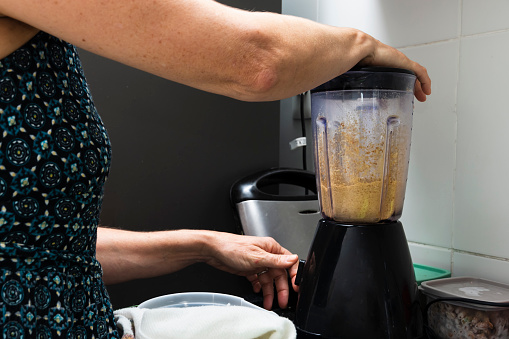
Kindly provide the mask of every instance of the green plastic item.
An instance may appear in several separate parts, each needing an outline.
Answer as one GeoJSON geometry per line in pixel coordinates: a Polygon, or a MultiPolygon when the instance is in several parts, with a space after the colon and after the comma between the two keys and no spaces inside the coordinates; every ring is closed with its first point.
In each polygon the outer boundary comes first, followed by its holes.
{"type": "Polygon", "coordinates": [[[422,282],[426,281],[451,277],[451,272],[447,270],[418,264],[413,263],[414,268],[416,280],[419,286],[420,286],[422,282]]]}

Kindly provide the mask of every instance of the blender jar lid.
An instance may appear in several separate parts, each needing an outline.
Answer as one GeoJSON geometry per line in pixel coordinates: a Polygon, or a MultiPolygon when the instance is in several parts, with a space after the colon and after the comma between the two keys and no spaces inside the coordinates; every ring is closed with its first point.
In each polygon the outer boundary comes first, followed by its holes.
{"type": "Polygon", "coordinates": [[[376,89],[383,90],[408,91],[413,93],[413,81],[409,82],[409,78],[415,80],[415,73],[410,70],[398,68],[382,67],[354,67],[348,71],[317,87],[311,90],[311,93],[320,92],[342,90],[376,89]]]}

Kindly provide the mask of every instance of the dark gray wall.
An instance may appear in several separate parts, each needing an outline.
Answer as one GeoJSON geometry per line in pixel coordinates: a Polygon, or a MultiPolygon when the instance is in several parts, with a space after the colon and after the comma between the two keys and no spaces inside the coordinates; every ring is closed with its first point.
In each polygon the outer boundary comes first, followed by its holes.
{"type": "MultiPolygon", "coordinates": [[[[185,228],[208,229],[236,233],[234,213],[229,201],[229,188],[234,181],[257,170],[279,166],[279,102],[261,103],[247,103],[203,92],[153,76],[84,51],[80,51],[83,65],[97,108],[104,121],[113,145],[113,158],[110,176],[106,185],[101,221],[103,225],[125,229],[149,231],[185,228]]],[[[130,306],[152,297],[170,293],[190,291],[208,291],[228,293],[251,298],[251,287],[245,278],[234,276],[198,263],[171,275],[107,286],[115,308],[130,306]]],[[[245,9],[281,12],[281,1],[241,0],[221,2],[245,9]]]]}

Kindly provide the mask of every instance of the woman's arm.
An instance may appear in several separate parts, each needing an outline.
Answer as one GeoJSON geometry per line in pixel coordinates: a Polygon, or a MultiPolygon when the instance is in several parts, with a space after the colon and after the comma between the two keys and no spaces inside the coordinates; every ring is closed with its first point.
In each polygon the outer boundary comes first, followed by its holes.
{"type": "Polygon", "coordinates": [[[305,19],[271,13],[245,11],[226,6],[211,0],[89,0],[85,1],[73,0],[0,0],[0,12],[66,40],[84,49],[177,82],[207,91],[247,101],[277,100],[304,92],[346,71],[359,62],[366,64],[406,68],[415,71],[424,91],[418,85],[416,95],[419,100],[425,100],[425,94],[430,94],[430,81],[425,68],[411,61],[398,51],[355,29],[333,27],[316,23],[305,19]]]}
{"type": "Polygon", "coordinates": [[[175,231],[153,232],[136,232],[100,227],[98,229],[96,255],[103,268],[104,274],[103,278],[106,284],[113,284],[140,278],[152,277],[174,272],[194,263],[205,261],[206,255],[204,250],[207,234],[200,231],[175,231]]]}
{"type": "Polygon", "coordinates": [[[264,306],[269,309],[272,305],[275,283],[279,303],[281,307],[286,307],[289,294],[288,282],[286,269],[288,269],[293,282],[297,271],[298,257],[282,247],[271,238],[253,237],[203,230],[181,230],[150,232],[137,232],[99,227],[97,241],[97,259],[102,265],[104,274],[103,278],[106,284],[112,284],[135,279],[159,276],[177,271],[194,263],[203,262],[227,272],[247,277],[256,292],[262,290],[264,295],[264,306]],[[256,274],[263,271],[268,271],[260,276],[256,274]]]}

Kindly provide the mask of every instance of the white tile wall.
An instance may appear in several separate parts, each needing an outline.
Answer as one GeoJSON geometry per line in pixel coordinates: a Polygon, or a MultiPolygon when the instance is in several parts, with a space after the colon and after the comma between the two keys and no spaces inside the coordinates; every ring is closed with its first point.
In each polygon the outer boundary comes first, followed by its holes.
{"type": "Polygon", "coordinates": [[[432,94],[425,103],[415,102],[413,130],[409,172],[406,196],[402,220],[408,240],[444,247],[451,247],[452,239],[453,209],[453,185],[455,162],[456,108],[456,88],[458,76],[459,41],[454,40],[446,42],[403,49],[401,50],[412,59],[426,66],[432,80],[432,94]]]}
{"type": "Polygon", "coordinates": [[[481,256],[455,252],[453,256],[452,264],[453,270],[455,276],[469,276],[478,277],[503,283],[509,283],[509,261],[499,260],[491,258],[481,257],[481,256]]]}
{"type": "Polygon", "coordinates": [[[477,0],[463,0],[462,9],[462,35],[468,35],[493,31],[508,29],[509,25],[508,14],[509,16],[509,1],[505,0],[485,0],[481,1],[477,0]]]}
{"type": "Polygon", "coordinates": [[[362,30],[383,42],[395,47],[401,47],[455,38],[459,32],[459,26],[460,15],[459,6],[460,0],[430,0],[424,1],[410,0],[358,0],[352,1],[320,0],[318,8],[318,21],[335,26],[352,27],[362,30]]]}
{"type": "Polygon", "coordinates": [[[428,245],[414,243],[410,242],[409,247],[412,259],[414,263],[431,266],[451,271],[452,267],[451,262],[452,250],[428,245]]]}
{"type": "MultiPolygon", "coordinates": [[[[509,283],[509,103],[509,70],[507,63],[509,52],[509,0],[430,0],[426,1],[408,0],[358,0],[354,1],[312,0],[318,21],[337,26],[349,26],[363,30],[384,42],[400,49],[410,57],[426,66],[432,78],[433,94],[426,103],[416,103],[415,108],[411,160],[405,205],[402,219],[414,262],[452,270],[453,276],[474,276],[509,283]]],[[[305,0],[285,0],[288,6],[305,0]]]]}
{"type": "Polygon", "coordinates": [[[318,21],[317,11],[318,7],[318,0],[282,0],[282,13],[295,16],[306,18],[311,20],[318,21]]]}
{"type": "Polygon", "coordinates": [[[509,258],[509,149],[509,106],[507,102],[509,95],[509,86],[506,78],[509,74],[509,70],[501,66],[506,64],[509,53],[509,31],[489,35],[475,36],[462,39],[459,82],[458,89],[458,124],[456,190],[454,234],[453,247],[464,250],[509,258]]]}

